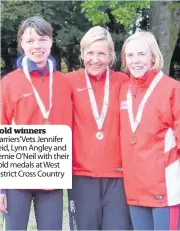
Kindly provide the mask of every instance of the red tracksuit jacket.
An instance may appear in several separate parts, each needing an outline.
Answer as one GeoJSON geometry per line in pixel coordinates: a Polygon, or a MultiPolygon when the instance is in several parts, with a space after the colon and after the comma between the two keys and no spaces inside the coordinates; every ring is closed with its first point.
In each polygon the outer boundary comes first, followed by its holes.
{"type": "Polygon", "coordinates": [[[130,143],[133,134],[130,125],[127,102],[127,92],[130,85],[131,85],[133,110],[133,117],[135,119],[140,103],[151,83],[159,71],[150,71],[141,79],[130,79],[122,88],[120,96],[121,135],[123,170],[125,187],[128,204],[131,205],[155,207],[162,207],[180,204],[180,122],[180,83],[164,74],[160,80],[145,104],[141,122],[135,132],[136,140],[135,144],[130,143]]]}
{"type": "MultiPolygon", "coordinates": [[[[122,85],[128,78],[125,74],[118,72],[110,71],[110,87],[109,104],[106,117],[103,126],[102,130],[104,134],[104,138],[101,140],[96,139],[96,134],[98,130],[93,114],[89,98],[84,72],[83,70],[67,73],[67,77],[70,83],[72,90],[73,116],[73,125],[72,129],[73,135],[73,175],[79,175],[95,177],[122,177],[122,171],[121,154],[120,145],[120,129],[119,106],[119,93],[122,85]]],[[[99,113],[101,112],[103,103],[105,79],[106,73],[104,73],[98,81],[93,76],[89,76],[96,100],[99,113]]]]}

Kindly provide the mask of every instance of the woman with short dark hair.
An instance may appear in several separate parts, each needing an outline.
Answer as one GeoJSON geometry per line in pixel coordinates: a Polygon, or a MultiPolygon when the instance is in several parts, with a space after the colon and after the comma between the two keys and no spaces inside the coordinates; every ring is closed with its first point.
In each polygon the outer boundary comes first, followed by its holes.
{"type": "MultiPolygon", "coordinates": [[[[18,48],[25,54],[19,58],[17,63],[18,68],[3,78],[1,83],[2,87],[2,102],[0,119],[1,124],[8,125],[14,124],[21,125],[63,124],[71,126],[71,99],[68,84],[64,75],[56,70],[55,60],[50,55],[52,44],[53,29],[49,23],[39,16],[35,16],[29,18],[21,23],[18,33],[18,48]]],[[[34,203],[35,216],[38,230],[62,230],[63,193],[61,189],[55,190],[51,189],[47,190],[35,190],[37,189],[24,190],[22,184],[22,189],[1,190],[0,199],[0,212],[5,213],[5,221],[6,230],[25,230],[27,229],[32,199],[34,203]]]]}

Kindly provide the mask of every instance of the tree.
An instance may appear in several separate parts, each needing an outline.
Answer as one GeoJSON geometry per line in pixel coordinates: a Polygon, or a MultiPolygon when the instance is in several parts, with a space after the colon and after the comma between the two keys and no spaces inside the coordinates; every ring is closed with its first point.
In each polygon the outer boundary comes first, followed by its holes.
{"type": "Polygon", "coordinates": [[[150,2],[148,1],[133,1],[135,2],[127,1],[108,0],[110,1],[97,0],[91,1],[92,0],[87,0],[83,2],[82,2],[81,6],[82,8],[82,12],[86,14],[85,15],[89,21],[91,21],[94,25],[97,24],[105,24],[110,21],[110,18],[107,12],[108,9],[110,9],[111,13],[115,18],[117,23],[124,25],[126,29],[130,29],[138,17],[140,17],[139,10],[150,7],[150,2]]]}
{"type": "Polygon", "coordinates": [[[120,54],[121,48],[125,39],[129,34],[128,32],[133,31],[135,23],[138,18],[142,17],[142,9],[150,7],[150,3],[148,1],[138,2],[140,1],[135,2],[123,1],[109,0],[111,1],[96,0],[92,1],[88,0],[81,3],[82,11],[85,15],[89,21],[90,21],[95,25],[99,24],[109,29],[110,32],[113,38],[113,40],[115,44],[115,50],[117,55],[117,59],[118,61],[116,64],[115,69],[119,70],[120,68],[120,54]]]}
{"type": "MultiPolygon", "coordinates": [[[[150,10],[146,13],[150,12],[150,24],[147,28],[151,30],[155,35],[157,39],[164,58],[164,72],[168,74],[169,72],[171,60],[176,43],[178,39],[178,35],[180,28],[180,2],[176,1],[161,1],[157,2],[153,1],[136,2],[122,1],[111,0],[104,2],[103,0],[93,1],[87,0],[81,4],[82,10],[87,18],[94,24],[105,24],[110,22],[107,12],[108,7],[117,23],[124,25],[126,32],[132,31],[136,20],[142,16],[142,12],[146,9],[150,8],[150,10]]],[[[145,24],[142,28],[146,28],[145,24]]]]}
{"type": "MultiPolygon", "coordinates": [[[[1,14],[2,12],[1,23],[2,38],[3,44],[3,50],[2,55],[6,62],[6,66],[9,66],[11,55],[7,51],[9,47],[17,47],[17,42],[16,37],[18,28],[22,20],[23,20],[30,16],[39,15],[45,18],[49,22],[50,22],[54,30],[54,42],[52,50],[52,54],[55,56],[59,63],[61,63],[61,58],[65,59],[69,71],[75,68],[79,65],[79,58],[77,53],[79,48],[79,42],[82,35],[90,26],[90,23],[86,20],[81,12],[80,4],[75,2],[73,4],[69,1],[31,1],[33,0],[24,1],[20,0],[16,1],[2,1],[1,14]]],[[[10,66],[9,69],[13,69],[10,66]]]]}
{"type": "MultiPolygon", "coordinates": [[[[176,57],[173,54],[176,43],[176,48],[180,46],[176,42],[178,38],[178,33],[180,29],[180,2],[176,1],[171,2],[159,1],[161,2],[139,1],[136,2],[112,0],[106,1],[102,0],[70,1],[37,1],[31,0],[25,1],[21,0],[15,1],[11,0],[7,1],[3,0],[1,4],[1,30],[2,34],[1,43],[1,54],[5,61],[8,68],[11,69],[9,57],[11,58],[11,54],[9,54],[9,47],[16,47],[16,36],[19,24],[25,18],[36,15],[41,15],[52,24],[54,31],[54,44],[52,50],[52,54],[55,56],[59,63],[61,63],[61,58],[63,58],[67,65],[69,71],[80,67],[79,56],[79,46],[80,40],[86,31],[93,25],[99,24],[108,28],[112,35],[115,45],[115,47],[118,57],[124,40],[128,35],[136,30],[136,23],[138,19],[144,16],[140,26],[141,28],[153,31],[157,38],[165,61],[164,73],[168,73],[172,57],[176,57]],[[150,15],[150,26],[149,24],[149,20],[148,15],[150,15]]],[[[116,69],[119,69],[120,62],[117,62],[116,69]]]]}
{"type": "Polygon", "coordinates": [[[172,1],[174,2],[167,2],[161,1],[157,2],[153,1],[151,4],[151,15],[150,19],[151,31],[154,32],[159,43],[160,49],[163,55],[164,59],[164,72],[169,75],[170,65],[171,61],[176,44],[178,39],[178,35],[180,31],[180,2],[172,1]]]}

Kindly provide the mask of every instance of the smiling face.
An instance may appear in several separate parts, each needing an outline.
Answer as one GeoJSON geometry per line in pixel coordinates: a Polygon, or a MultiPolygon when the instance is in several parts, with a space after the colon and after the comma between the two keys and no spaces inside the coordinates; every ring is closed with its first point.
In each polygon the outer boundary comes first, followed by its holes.
{"type": "Polygon", "coordinates": [[[21,37],[21,46],[24,51],[25,55],[31,60],[36,63],[36,64],[39,68],[43,68],[46,65],[47,59],[50,53],[52,44],[52,39],[49,37],[45,35],[41,36],[36,33],[35,29],[31,27],[27,27],[21,37]]]}
{"type": "Polygon", "coordinates": [[[97,78],[101,76],[103,72],[105,72],[106,69],[108,65],[111,61],[112,59],[108,41],[106,40],[98,40],[94,42],[89,46],[85,48],[82,55],[81,56],[83,60],[85,68],[86,68],[88,74],[89,74],[96,77],[97,78]]]}
{"type": "Polygon", "coordinates": [[[125,51],[125,57],[127,68],[128,68],[131,75],[132,75],[136,78],[143,77],[146,72],[152,68],[154,59],[149,45],[144,39],[139,39],[141,38],[137,39],[131,40],[126,44],[125,51]]]}

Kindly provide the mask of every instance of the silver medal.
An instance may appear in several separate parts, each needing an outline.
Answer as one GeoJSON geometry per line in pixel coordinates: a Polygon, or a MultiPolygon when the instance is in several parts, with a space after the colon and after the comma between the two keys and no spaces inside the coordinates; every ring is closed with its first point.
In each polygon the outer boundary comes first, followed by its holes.
{"type": "Polygon", "coordinates": [[[102,140],[104,137],[104,136],[103,132],[100,131],[96,133],[96,137],[98,140],[102,140]]]}

